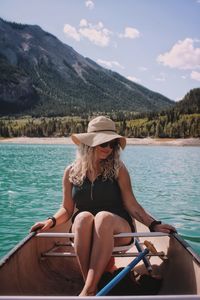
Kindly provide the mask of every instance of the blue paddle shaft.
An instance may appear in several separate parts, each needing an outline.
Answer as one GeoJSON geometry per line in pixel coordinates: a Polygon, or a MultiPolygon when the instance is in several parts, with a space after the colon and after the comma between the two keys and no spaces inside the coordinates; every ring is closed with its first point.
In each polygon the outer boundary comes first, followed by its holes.
{"type": "Polygon", "coordinates": [[[142,252],[127,266],[118,274],[103,288],[95,295],[98,296],[103,296],[107,294],[112,288],[126,276],[133,268],[135,266],[145,257],[145,255],[149,253],[149,251],[147,248],[142,252]]]}
{"type": "MultiPolygon", "coordinates": [[[[150,264],[149,260],[145,257],[144,256],[143,261],[148,271],[151,272],[152,270],[151,264],[150,264]]],[[[135,241],[135,245],[138,251],[141,252],[143,251],[142,247],[141,247],[139,242],[136,238],[135,241]]]]}

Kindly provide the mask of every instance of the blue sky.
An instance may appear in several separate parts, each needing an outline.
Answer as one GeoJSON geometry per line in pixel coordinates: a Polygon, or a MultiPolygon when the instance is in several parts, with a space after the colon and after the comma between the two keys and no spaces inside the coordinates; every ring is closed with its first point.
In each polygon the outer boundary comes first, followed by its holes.
{"type": "Polygon", "coordinates": [[[71,46],[79,53],[94,60],[102,66],[110,69],[152,90],[160,93],[178,102],[191,88],[200,87],[200,0],[0,0],[0,16],[6,20],[29,24],[36,24],[56,36],[63,42],[71,46]]]}

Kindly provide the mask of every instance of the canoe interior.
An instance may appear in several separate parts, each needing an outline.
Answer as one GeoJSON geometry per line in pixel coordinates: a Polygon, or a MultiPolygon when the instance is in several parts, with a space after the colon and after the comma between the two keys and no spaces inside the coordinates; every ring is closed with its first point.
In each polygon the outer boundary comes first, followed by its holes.
{"type": "MultiPolygon", "coordinates": [[[[33,237],[10,256],[0,267],[0,295],[30,295],[35,296],[39,295],[64,296],[76,296],[81,290],[83,283],[77,262],[75,257],[43,257],[43,253],[55,246],[55,242],[59,243],[68,242],[68,238],[43,238],[33,237]]],[[[151,257],[150,261],[153,268],[153,275],[160,275],[163,279],[161,288],[159,292],[160,295],[200,295],[200,267],[199,263],[182,245],[175,237],[163,236],[165,237],[154,237],[140,238],[140,241],[148,240],[152,242],[158,251],[163,251],[166,255],[165,261],[158,257],[151,257]]],[[[115,259],[117,268],[126,266],[134,258],[128,257],[116,257],[115,259]]],[[[134,273],[143,274],[147,272],[142,261],[134,268],[134,273]]],[[[70,223],[53,228],[52,232],[68,232],[70,223]]],[[[68,246],[58,247],[58,252],[69,251],[73,252],[73,248],[68,246]]],[[[137,222],[137,231],[145,232],[148,229],[141,224],[137,222]]],[[[137,252],[134,245],[134,249],[130,249],[128,252],[132,251],[137,252]]]]}

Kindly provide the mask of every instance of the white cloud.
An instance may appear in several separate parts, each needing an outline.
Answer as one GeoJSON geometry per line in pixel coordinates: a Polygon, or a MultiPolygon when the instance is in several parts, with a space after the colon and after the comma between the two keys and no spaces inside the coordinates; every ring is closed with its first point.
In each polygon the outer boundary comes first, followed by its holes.
{"type": "Polygon", "coordinates": [[[192,71],[190,75],[191,79],[198,81],[200,81],[200,72],[194,71],[192,71]]]}
{"type": "Polygon", "coordinates": [[[139,37],[140,36],[140,32],[135,28],[131,27],[127,27],[124,29],[124,33],[119,34],[120,39],[121,38],[125,38],[134,39],[139,37]]]}
{"type": "Polygon", "coordinates": [[[80,35],[78,31],[77,32],[76,28],[68,24],[66,24],[65,23],[64,28],[63,30],[65,34],[74,39],[77,41],[80,41],[80,35]]]}
{"type": "Polygon", "coordinates": [[[141,83],[141,79],[138,78],[133,76],[127,76],[127,80],[128,79],[132,81],[137,83],[141,83]]]}
{"type": "Polygon", "coordinates": [[[97,58],[97,63],[102,65],[108,68],[118,67],[119,68],[124,69],[124,65],[123,67],[119,62],[115,61],[109,61],[98,59],[97,58]]]}
{"type": "Polygon", "coordinates": [[[81,26],[79,27],[84,27],[88,25],[88,23],[86,19],[81,19],[79,25],[81,26]]]}
{"type": "Polygon", "coordinates": [[[79,24],[79,28],[77,29],[69,24],[65,24],[64,28],[64,32],[70,37],[76,40],[76,41],[80,41],[81,38],[85,38],[96,45],[103,47],[105,47],[109,45],[110,41],[110,37],[112,34],[112,32],[106,28],[102,22],[99,22],[96,24],[89,23],[86,19],[81,19],[79,24]]]}
{"type": "Polygon", "coordinates": [[[186,39],[182,41],[178,41],[171,49],[170,51],[163,54],[160,54],[157,59],[158,62],[164,64],[162,65],[167,66],[172,68],[185,69],[183,70],[191,69],[195,69],[200,68],[200,48],[195,48],[194,45],[195,42],[199,42],[200,41],[196,40],[190,38],[186,38],[186,39]]]}
{"type": "Polygon", "coordinates": [[[200,4],[200,0],[195,1],[199,4],[200,4]]]}
{"type": "Polygon", "coordinates": [[[85,3],[86,7],[87,7],[92,10],[94,7],[94,2],[91,0],[86,0],[85,3]]]}
{"type": "Polygon", "coordinates": [[[102,22],[98,22],[97,27],[96,25],[97,29],[102,29],[104,26],[102,22]]]}
{"type": "Polygon", "coordinates": [[[104,28],[101,30],[99,30],[95,28],[90,27],[86,27],[84,28],[80,28],[79,33],[80,31],[81,36],[82,36],[88,39],[88,40],[96,45],[104,47],[108,46],[110,39],[110,32],[105,28],[104,28]]]}

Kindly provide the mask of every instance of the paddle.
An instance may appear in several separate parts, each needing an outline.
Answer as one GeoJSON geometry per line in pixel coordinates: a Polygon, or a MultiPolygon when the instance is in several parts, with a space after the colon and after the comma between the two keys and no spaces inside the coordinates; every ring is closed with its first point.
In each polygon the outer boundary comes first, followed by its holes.
{"type": "Polygon", "coordinates": [[[119,273],[103,288],[95,295],[98,296],[103,296],[107,294],[112,288],[128,274],[133,268],[134,267],[149,253],[149,249],[146,248],[146,249],[139,254],[134,260],[119,273]]]}
{"type": "Polygon", "coordinates": [[[150,252],[156,255],[161,259],[164,261],[165,261],[165,258],[162,257],[162,254],[164,257],[164,252],[162,252],[158,253],[158,252],[154,245],[149,241],[145,240],[144,243],[144,245],[148,248],[150,252]]]}
{"type": "MultiPolygon", "coordinates": [[[[150,274],[152,271],[152,267],[148,258],[146,257],[144,257],[143,260],[144,263],[146,268],[150,274]]],[[[135,245],[139,253],[140,253],[144,250],[143,249],[140,244],[137,238],[135,240],[135,245]]],[[[145,243],[145,245],[149,250],[149,248],[145,243]]]]}

